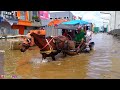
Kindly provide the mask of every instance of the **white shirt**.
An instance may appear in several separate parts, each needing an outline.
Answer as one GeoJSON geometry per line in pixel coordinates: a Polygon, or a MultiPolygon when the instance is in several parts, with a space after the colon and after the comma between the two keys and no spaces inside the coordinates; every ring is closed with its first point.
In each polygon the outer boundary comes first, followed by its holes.
{"type": "Polygon", "coordinates": [[[92,31],[88,30],[87,29],[86,36],[86,41],[88,41],[92,39],[92,31]]]}
{"type": "Polygon", "coordinates": [[[93,33],[89,30],[87,30],[87,35],[89,38],[92,34],[93,33]]]}

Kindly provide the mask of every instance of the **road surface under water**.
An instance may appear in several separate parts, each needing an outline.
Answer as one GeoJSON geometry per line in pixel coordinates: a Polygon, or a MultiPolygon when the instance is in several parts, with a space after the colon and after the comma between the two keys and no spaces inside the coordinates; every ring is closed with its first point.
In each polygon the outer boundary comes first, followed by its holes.
{"type": "MultiPolygon", "coordinates": [[[[0,40],[0,47],[1,53],[4,53],[4,60],[2,56],[1,60],[1,64],[3,64],[5,78],[12,78],[9,76],[16,75],[16,78],[23,79],[111,79],[111,78],[115,79],[119,79],[120,77],[120,40],[110,35],[108,35],[104,33],[102,33],[94,35],[92,41],[96,42],[95,43],[95,50],[87,54],[83,53],[78,55],[72,56],[67,56],[64,59],[60,53],[56,58],[57,58],[57,61],[45,62],[41,62],[41,56],[39,52],[39,49],[32,50],[28,50],[24,53],[22,53],[18,50],[9,50],[9,40],[5,41],[6,40],[0,40]]],[[[50,59],[52,58],[48,58],[46,59],[50,59]]]]}

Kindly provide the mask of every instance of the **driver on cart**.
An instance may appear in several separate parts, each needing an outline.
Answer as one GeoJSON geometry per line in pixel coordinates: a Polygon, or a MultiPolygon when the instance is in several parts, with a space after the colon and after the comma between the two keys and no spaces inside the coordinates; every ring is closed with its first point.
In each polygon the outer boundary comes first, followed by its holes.
{"type": "Polygon", "coordinates": [[[84,29],[82,28],[84,27],[78,27],[77,34],[75,35],[75,39],[73,40],[75,40],[78,47],[78,44],[80,48],[81,47],[84,41],[85,43],[86,39],[85,37],[86,33],[84,29]]]}

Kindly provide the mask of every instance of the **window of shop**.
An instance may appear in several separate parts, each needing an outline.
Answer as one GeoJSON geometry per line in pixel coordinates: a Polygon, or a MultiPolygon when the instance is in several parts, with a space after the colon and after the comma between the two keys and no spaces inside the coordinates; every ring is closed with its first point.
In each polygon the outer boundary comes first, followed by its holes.
{"type": "Polygon", "coordinates": [[[63,18],[66,19],[66,17],[63,18]]]}
{"type": "Polygon", "coordinates": [[[8,19],[12,19],[16,17],[15,16],[14,11],[4,11],[3,14],[4,17],[8,19]]]}
{"type": "Polygon", "coordinates": [[[20,16],[21,14],[20,19],[25,20],[25,12],[27,11],[21,11],[21,12],[20,16]]]}
{"type": "Polygon", "coordinates": [[[32,15],[33,13],[33,16],[38,16],[38,15],[37,11],[33,11],[32,15]]]}

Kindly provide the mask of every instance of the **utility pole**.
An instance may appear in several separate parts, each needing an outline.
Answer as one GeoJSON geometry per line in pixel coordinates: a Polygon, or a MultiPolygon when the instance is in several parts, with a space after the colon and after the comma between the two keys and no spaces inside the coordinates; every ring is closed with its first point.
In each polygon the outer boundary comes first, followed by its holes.
{"type": "Polygon", "coordinates": [[[114,26],[114,30],[116,27],[115,28],[116,25],[116,12],[115,10],[115,15],[114,26]]]}
{"type": "Polygon", "coordinates": [[[70,10],[69,12],[69,21],[70,19],[70,10]]]}

